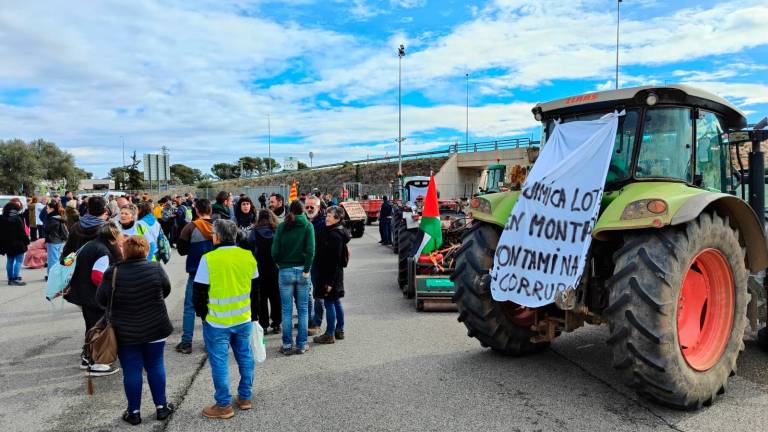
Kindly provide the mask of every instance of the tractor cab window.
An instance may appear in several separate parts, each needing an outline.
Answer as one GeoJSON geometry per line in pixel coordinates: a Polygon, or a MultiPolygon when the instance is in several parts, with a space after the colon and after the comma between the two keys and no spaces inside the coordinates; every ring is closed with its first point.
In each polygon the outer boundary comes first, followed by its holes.
{"type": "Polygon", "coordinates": [[[647,110],[644,120],[641,145],[637,163],[636,178],[674,178],[691,182],[691,162],[693,129],[690,108],[656,108],[647,110]]]}
{"type": "Polygon", "coordinates": [[[504,182],[504,166],[501,167],[492,167],[487,170],[487,174],[486,191],[500,191],[500,184],[504,182]]]}
{"type": "MultiPolygon", "coordinates": [[[[608,173],[606,179],[606,184],[608,184],[628,178],[630,173],[635,140],[639,118],[639,112],[635,109],[627,109],[625,115],[619,117],[619,123],[611,160],[608,173]]],[[[606,112],[599,112],[563,118],[561,122],[597,120],[606,114],[606,112]]],[[[554,126],[553,120],[549,120],[544,129],[544,139],[550,136],[554,126]]]]}
{"type": "Polygon", "coordinates": [[[727,143],[723,138],[723,129],[719,118],[712,112],[700,111],[696,121],[696,176],[694,180],[694,184],[711,191],[717,192],[726,191],[727,143]]]}

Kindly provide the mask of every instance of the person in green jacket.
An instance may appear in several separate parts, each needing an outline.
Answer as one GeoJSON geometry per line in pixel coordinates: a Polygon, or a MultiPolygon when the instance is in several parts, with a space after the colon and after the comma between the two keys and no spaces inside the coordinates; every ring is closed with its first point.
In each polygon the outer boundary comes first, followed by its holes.
{"type": "Polygon", "coordinates": [[[286,216],[284,221],[278,225],[272,246],[272,256],[279,269],[279,286],[282,310],[282,345],[279,352],[285,355],[302,354],[308,351],[307,339],[308,325],[308,299],[312,289],[310,278],[310,269],[314,258],[315,244],[314,228],[305,215],[303,205],[300,201],[296,200],[290,204],[289,212],[286,216]],[[293,327],[292,318],[294,301],[297,306],[298,326],[296,342],[294,347],[292,332],[293,327]]]}

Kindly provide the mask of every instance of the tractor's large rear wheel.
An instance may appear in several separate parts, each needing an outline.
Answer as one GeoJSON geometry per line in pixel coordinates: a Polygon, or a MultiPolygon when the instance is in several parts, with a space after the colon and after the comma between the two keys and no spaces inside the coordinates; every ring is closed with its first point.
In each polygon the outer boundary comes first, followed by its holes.
{"type": "Polygon", "coordinates": [[[624,246],[616,252],[614,276],[609,281],[610,296],[609,305],[604,312],[609,321],[611,334],[607,342],[613,349],[614,367],[623,370],[627,383],[643,396],[677,409],[696,409],[712,403],[718,394],[724,392],[728,377],[735,372],[738,355],[744,347],[743,337],[747,321],[746,314],[749,299],[744,251],[739,242],[739,234],[726,219],[714,214],[701,214],[699,218],[681,227],[672,227],[626,235],[624,246]]]}
{"type": "Polygon", "coordinates": [[[398,283],[401,290],[403,290],[408,281],[408,263],[407,259],[412,250],[412,243],[415,237],[415,229],[408,230],[404,222],[399,225],[398,244],[398,283]]]}
{"type": "Polygon", "coordinates": [[[547,342],[533,343],[530,338],[536,334],[529,329],[534,323],[535,311],[522,307],[511,302],[495,302],[491,295],[489,270],[493,265],[495,251],[501,232],[501,227],[485,223],[475,221],[462,238],[462,244],[457,256],[456,267],[451,277],[456,289],[453,300],[457,305],[459,313],[458,320],[467,327],[469,336],[477,338],[483,347],[489,347],[496,351],[512,355],[523,355],[539,351],[549,345],[547,342]]]}

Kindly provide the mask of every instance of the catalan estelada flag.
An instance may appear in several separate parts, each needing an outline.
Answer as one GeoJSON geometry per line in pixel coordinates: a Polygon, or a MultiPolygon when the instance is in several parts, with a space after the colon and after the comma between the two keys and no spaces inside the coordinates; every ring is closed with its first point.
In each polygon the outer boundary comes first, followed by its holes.
{"type": "Polygon", "coordinates": [[[419,230],[415,244],[419,245],[414,256],[418,258],[419,254],[427,254],[438,250],[442,245],[442,232],[437,194],[436,185],[433,174],[431,175],[425,199],[419,230]]]}
{"type": "Polygon", "coordinates": [[[298,199],[298,185],[296,181],[293,181],[289,194],[288,198],[288,202],[291,203],[296,200],[298,199]]]}

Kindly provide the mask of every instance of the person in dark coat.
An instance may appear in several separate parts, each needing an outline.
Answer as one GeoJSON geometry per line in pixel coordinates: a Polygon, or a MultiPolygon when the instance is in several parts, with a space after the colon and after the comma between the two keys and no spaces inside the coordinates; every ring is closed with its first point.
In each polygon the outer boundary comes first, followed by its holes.
{"type": "Polygon", "coordinates": [[[146,260],[151,246],[143,236],[130,236],[123,243],[123,261],[107,269],[96,293],[96,303],[106,310],[111,306],[111,322],[117,339],[118,354],[123,371],[123,382],[128,406],[122,417],[126,422],[135,425],[141,423],[140,408],[144,370],[146,372],[158,420],[165,420],[176,407],[166,401],[166,378],[163,355],[166,339],[173,331],[164,300],[170,294],[171,286],[168,276],[159,263],[146,260]],[[115,280],[113,294],[113,275],[115,280]]]}
{"type": "MultiPolygon", "coordinates": [[[[64,299],[71,303],[81,307],[84,320],[86,333],[103,317],[104,311],[96,301],[96,292],[107,269],[121,258],[120,246],[123,236],[120,229],[113,224],[105,224],[98,228],[97,235],[93,241],[89,241],[85,244],[77,255],[74,271],[69,285],[70,289],[64,295],[64,299]]],[[[116,373],[119,369],[110,365],[94,364],[89,357],[87,348],[84,344],[80,365],[81,369],[87,369],[89,375],[94,376],[110,375],[116,373]]]]}
{"type": "Polygon", "coordinates": [[[58,201],[52,200],[47,203],[46,210],[48,216],[44,224],[44,235],[47,252],[47,274],[55,263],[59,262],[62,249],[68,237],[69,233],[62,215],[63,210],[58,201]]]}
{"type": "Polygon", "coordinates": [[[383,196],[383,200],[379,215],[379,228],[381,239],[380,243],[383,245],[391,245],[391,227],[392,207],[389,201],[387,196],[383,196]]]}
{"type": "Polygon", "coordinates": [[[22,217],[22,203],[16,197],[5,204],[0,220],[0,255],[6,255],[6,268],[8,280],[8,285],[23,286],[27,284],[21,280],[21,268],[30,240],[26,232],[25,223],[22,217]]]}
{"type": "Polygon", "coordinates": [[[265,193],[261,193],[261,194],[258,199],[260,205],[260,209],[266,209],[267,207],[267,203],[266,205],[267,199],[265,193]]]}
{"type": "MultiPolygon", "coordinates": [[[[310,196],[307,200],[305,208],[308,217],[314,228],[316,251],[320,236],[324,229],[326,224],[326,213],[324,208],[322,208],[321,201],[317,196],[310,196]]],[[[309,318],[308,336],[314,336],[320,333],[324,312],[324,310],[322,298],[316,298],[313,305],[314,291],[310,298],[308,307],[309,313],[309,318]]],[[[319,255],[315,252],[314,261],[310,273],[311,279],[313,286],[318,284],[318,263],[319,255]]]]}
{"type": "Polygon", "coordinates": [[[352,236],[342,223],[344,219],[344,209],[334,205],[326,210],[326,225],[320,238],[320,243],[316,250],[319,257],[317,262],[318,268],[318,284],[314,288],[314,298],[322,298],[325,306],[327,324],[325,333],[312,339],[315,343],[324,344],[331,344],[338,340],[344,339],[344,316],[341,299],[345,295],[344,282],[344,268],[349,260],[348,243],[352,236]]]}
{"type": "Polygon", "coordinates": [[[248,247],[252,252],[257,262],[259,277],[257,281],[259,297],[257,302],[252,299],[251,305],[258,304],[258,313],[251,316],[257,316],[261,326],[265,331],[269,328],[271,333],[278,335],[281,331],[282,309],[278,281],[278,269],[272,256],[271,251],[274,234],[279,220],[269,209],[259,210],[255,226],[249,235],[247,243],[248,247]]]}

